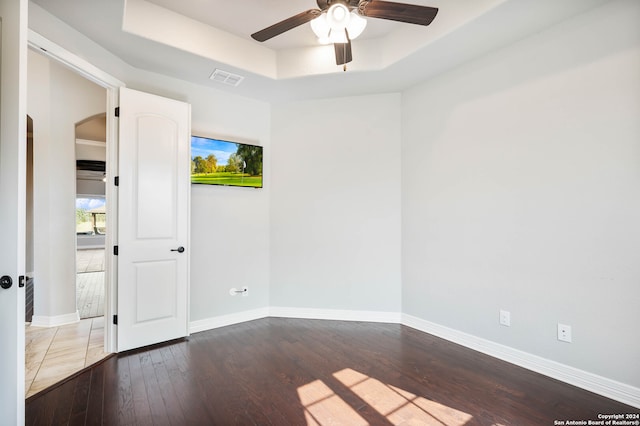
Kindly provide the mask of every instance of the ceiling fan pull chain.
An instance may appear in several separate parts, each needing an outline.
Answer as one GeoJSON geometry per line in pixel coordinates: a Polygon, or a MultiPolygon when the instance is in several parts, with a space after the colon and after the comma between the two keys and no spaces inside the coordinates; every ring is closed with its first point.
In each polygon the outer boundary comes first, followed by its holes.
{"type": "MultiPolygon", "coordinates": [[[[343,50],[343,72],[346,72],[347,70],[347,49],[345,44],[345,48],[343,50]]],[[[350,42],[349,34],[347,28],[344,29],[347,42],[347,43],[351,43],[350,42]]]]}

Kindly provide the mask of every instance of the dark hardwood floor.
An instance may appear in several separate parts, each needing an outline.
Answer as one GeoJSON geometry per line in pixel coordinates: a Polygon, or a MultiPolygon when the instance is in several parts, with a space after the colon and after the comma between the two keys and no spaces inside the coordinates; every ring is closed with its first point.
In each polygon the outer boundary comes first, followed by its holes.
{"type": "Polygon", "coordinates": [[[598,414],[640,413],[637,409],[571,386],[401,325],[352,322],[269,318],[194,334],[187,339],[117,355],[50,390],[28,399],[26,405],[26,425],[235,425],[304,425],[308,424],[383,425],[554,425],[555,420],[598,420],[598,414]]]}

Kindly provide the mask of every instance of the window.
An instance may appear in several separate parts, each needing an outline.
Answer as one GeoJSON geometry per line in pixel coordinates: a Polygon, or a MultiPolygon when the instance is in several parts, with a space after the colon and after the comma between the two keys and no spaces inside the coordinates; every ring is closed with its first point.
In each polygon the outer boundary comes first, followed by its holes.
{"type": "Polygon", "coordinates": [[[104,235],[106,232],[106,217],[105,198],[101,197],[94,197],[92,198],[76,198],[76,231],[77,235],[104,235]]]}

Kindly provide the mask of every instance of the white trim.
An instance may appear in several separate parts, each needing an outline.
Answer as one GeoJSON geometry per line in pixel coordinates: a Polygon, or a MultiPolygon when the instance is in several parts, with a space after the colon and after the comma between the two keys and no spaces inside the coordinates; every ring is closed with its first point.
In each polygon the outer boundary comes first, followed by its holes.
{"type": "MultiPolygon", "coordinates": [[[[84,245],[80,247],[79,247],[76,249],[80,251],[85,250],[104,249],[106,250],[106,248],[105,244],[101,244],[103,245],[84,245]]],[[[105,250],[105,254],[107,254],[106,252],[105,250]]]]}
{"type": "Polygon", "coordinates": [[[238,324],[244,322],[265,318],[269,316],[269,310],[267,307],[258,309],[246,311],[199,320],[190,322],[189,325],[189,333],[195,333],[231,325],[238,324]]]}
{"type": "Polygon", "coordinates": [[[78,145],[91,146],[102,148],[106,148],[106,141],[99,141],[76,138],[76,144],[78,145]]]}
{"type": "MultiPolygon", "coordinates": [[[[107,180],[105,188],[107,226],[109,230],[105,239],[105,252],[106,256],[105,263],[105,317],[111,319],[117,314],[117,269],[118,265],[116,256],[112,255],[112,247],[118,244],[117,236],[119,228],[118,223],[118,202],[117,189],[114,185],[114,176],[118,175],[118,152],[119,148],[118,125],[115,115],[115,109],[119,104],[119,88],[113,87],[107,89],[107,131],[106,138],[107,142],[106,149],[106,174],[107,180]]],[[[116,352],[117,344],[117,327],[112,320],[106,320],[104,335],[105,352],[116,352]]]]}
{"type": "Polygon", "coordinates": [[[407,314],[402,314],[402,324],[447,340],[544,375],[598,394],[635,407],[640,408],[640,389],[623,383],[525,352],[459,331],[430,322],[407,314]]]}
{"type": "Polygon", "coordinates": [[[315,319],[328,320],[351,321],[376,322],[385,323],[400,323],[401,315],[395,312],[367,311],[345,310],[322,309],[308,308],[276,307],[270,307],[269,312],[271,317],[299,318],[304,319],[315,319]]]}
{"type": "Polygon", "coordinates": [[[55,327],[75,323],[79,322],[80,320],[79,312],[77,310],[73,313],[66,314],[55,316],[37,316],[35,315],[32,317],[31,326],[36,327],[55,327]]]}
{"type": "Polygon", "coordinates": [[[91,63],[47,39],[31,29],[28,29],[28,45],[32,48],[41,51],[41,53],[67,66],[85,78],[103,87],[109,88],[126,86],[123,82],[99,69],[91,63]]]}

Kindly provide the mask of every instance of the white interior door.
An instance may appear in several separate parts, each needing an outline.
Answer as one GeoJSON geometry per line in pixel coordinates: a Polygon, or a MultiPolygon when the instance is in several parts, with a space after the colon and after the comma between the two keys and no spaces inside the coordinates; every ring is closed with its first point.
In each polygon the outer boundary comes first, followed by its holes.
{"type": "Polygon", "coordinates": [[[0,382],[0,423],[10,425],[24,423],[25,370],[24,345],[25,322],[24,288],[19,288],[19,276],[24,275],[25,261],[25,216],[26,122],[26,58],[27,0],[0,0],[0,225],[0,275],[5,277],[1,282],[6,288],[0,288],[0,382]],[[9,288],[9,277],[12,283],[9,288]]]}
{"type": "Polygon", "coordinates": [[[118,352],[173,339],[188,335],[189,271],[190,139],[190,104],[128,89],[122,88],[120,94],[118,217],[118,321],[117,330],[118,352]]]}

